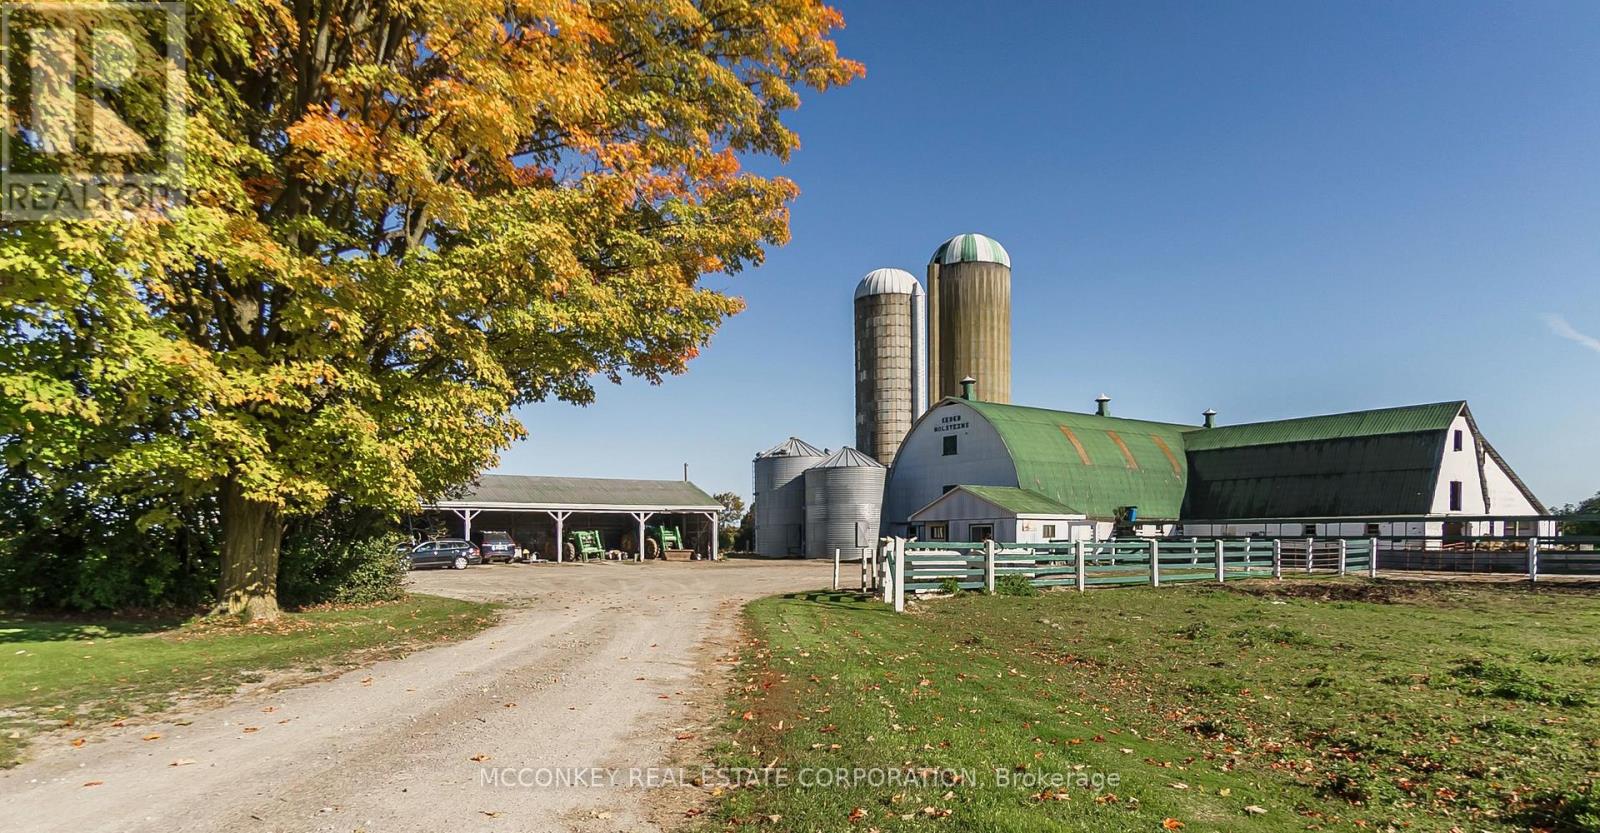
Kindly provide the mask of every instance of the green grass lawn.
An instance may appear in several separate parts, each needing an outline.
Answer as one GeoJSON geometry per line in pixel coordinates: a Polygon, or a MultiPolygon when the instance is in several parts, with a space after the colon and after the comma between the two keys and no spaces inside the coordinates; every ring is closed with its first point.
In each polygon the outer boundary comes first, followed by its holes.
{"type": "Polygon", "coordinates": [[[1343,580],[1047,593],[1034,598],[966,596],[919,603],[906,615],[835,593],[758,600],[747,610],[751,630],[731,704],[730,740],[715,754],[722,767],[781,767],[789,781],[728,790],[708,815],[712,824],[778,830],[1161,831],[1415,830],[1420,831],[1600,830],[1600,796],[1591,791],[1600,771],[1600,595],[1573,592],[1343,580]],[[828,788],[801,785],[808,768],[862,768],[870,783],[828,788]],[[920,774],[911,784],[870,784],[872,767],[920,774]]]}
{"type": "Polygon", "coordinates": [[[0,767],[14,765],[32,734],[60,727],[88,727],[166,708],[179,698],[227,692],[244,683],[260,682],[268,672],[291,670],[315,672],[334,670],[403,653],[425,644],[464,637],[482,629],[493,621],[493,606],[415,594],[399,602],[288,614],[276,623],[246,626],[203,619],[185,624],[174,620],[54,619],[0,615],[0,767]]]}

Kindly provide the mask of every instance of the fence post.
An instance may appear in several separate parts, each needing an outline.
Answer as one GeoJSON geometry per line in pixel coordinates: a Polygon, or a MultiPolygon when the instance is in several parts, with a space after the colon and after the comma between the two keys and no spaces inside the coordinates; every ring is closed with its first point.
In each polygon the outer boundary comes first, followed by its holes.
{"type": "Polygon", "coordinates": [[[868,571],[868,578],[871,583],[871,588],[876,591],[879,586],[880,547],[871,547],[871,565],[868,571]]]}
{"type": "Polygon", "coordinates": [[[1159,541],[1151,539],[1149,548],[1150,570],[1150,585],[1153,587],[1160,587],[1159,541]]]}
{"type": "Polygon", "coordinates": [[[895,542],[896,538],[886,538],[883,542],[882,560],[880,565],[879,588],[882,593],[882,601],[887,604],[893,601],[892,594],[895,542]]]}
{"type": "Polygon", "coordinates": [[[1225,582],[1225,566],[1224,543],[1222,539],[1217,539],[1214,541],[1215,561],[1215,574],[1216,581],[1220,583],[1225,582]]]}
{"type": "Polygon", "coordinates": [[[986,539],[984,543],[984,583],[985,593],[993,595],[996,591],[996,579],[995,566],[996,544],[992,539],[986,539]]]}
{"type": "Polygon", "coordinates": [[[860,575],[860,589],[862,593],[868,592],[868,556],[867,551],[871,547],[862,549],[859,553],[860,557],[860,563],[859,567],[860,575]]]}
{"type": "Polygon", "coordinates": [[[833,564],[832,587],[832,591],[838,591],[840,586],[840,572],[841,552],[840,548],[835,548],[833,555],[833,564]]]}
{"type": "Polygon", "coordinates": [[[1347,559],[1347,540],[1341,537],[1338,542],[1338,576],[1342,576],[1346,575],[1347,559]]]}
{"type": "Polygon", "coordinates": [[[1085,563],[1085,551],[1086,547],[1085,542],[1080,540],[1073,543],[1075,567],[1074,569],[1076,588],[1078,592],[1084,592],[1086,588],[1085,563]]]}
{"type": "Polygon", "coordinates": [[[1272,571],[1274,580],[1282,580],[1282,539],[1273,538],[1272,557],[1272,571]]]}
{"type": "Polygon", "coordinates": [[[1369,578],[1377,578],[1378,572],[1378,552],[1379,542],[1377,537],[1372,537],[1369,542],[1370,549],[1369,553],[1368,574],[1369,578]]]}
{"type": "Polygon", "coordinates": [[[904,540],[896,538],[896,546],[895,561],[897,566],[894,576],[893,600],[894,610],[899,613],[904,611],[905,578],[908,566],[904,546],[904,540]]]}
{"type": "Polygon", "coordinates": [[[1314,552],[1315,542],[1314,538],[1307,537],[1305,542],[1306,544],[1305,558],[1306,556],[1305,571],[1308,575],[1313,572],[1314,562],[1314,552]]]}
{"type": "Polygon", "coordinates": [[[1528,548],[1528,573],[1530,583],[1536,583],[1538,579],[1539,539],[1535,537],[1529,539],[1528,548]]]}

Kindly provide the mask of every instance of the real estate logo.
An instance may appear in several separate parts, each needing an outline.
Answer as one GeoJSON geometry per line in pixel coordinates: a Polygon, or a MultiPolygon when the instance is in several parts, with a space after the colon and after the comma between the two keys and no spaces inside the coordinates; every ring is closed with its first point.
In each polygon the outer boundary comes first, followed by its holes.
{"type": "Polygon", "coordinates": [[[4,129],[0,139],[0,220],[13,221],[152,217],[182,203],[186,100],[183,4],[163,2],[10,2],[0,3],[0,44],[4,129]]]}

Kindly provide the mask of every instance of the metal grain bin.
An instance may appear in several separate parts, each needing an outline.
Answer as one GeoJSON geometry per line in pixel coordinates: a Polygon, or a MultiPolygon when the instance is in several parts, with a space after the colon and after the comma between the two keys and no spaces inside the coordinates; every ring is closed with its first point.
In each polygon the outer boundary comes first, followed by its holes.
{"type": "Polygon", "coordinates": [[[926,382],[927,368],[925,328],[926,296],[920,283],[909,272],[885,267],[869,273],[859,282],[854,295],[856,426],[856,448],[886,465],[891,465],[900,444],[915,421],[927,408],[926,382]]]}
{"type": "Polygon", "coordinates": [[[804,472],[805,490],[806,554],[811,557],[831,558],[836,548],[844,558],[857,558],[869,552],[878,538],[881,509],[887,468],[872,458],[847,446],[804,472]]]}
{"type": "Polygon", "coordinates": [[[754,510],[756,514],[755,549],[758,554],[769,556],[799,555],[803,553],[805,528],[805,486],[803,476],[805,470],[827,458],[827,453],[797,438],[792,438],[758,455],[754,461],[754,510]]]}
{"type": "Polygon", "coordinates": [[[1008,404],[1011,399],[1011,272],[1009,255],[998,242],[979,234],[963,234],[951,238],[937,249],[928,266],[929,391],[933,401],[962,394],[961,379],[970,376],[977,379],[977,399],[1008,404]]]}

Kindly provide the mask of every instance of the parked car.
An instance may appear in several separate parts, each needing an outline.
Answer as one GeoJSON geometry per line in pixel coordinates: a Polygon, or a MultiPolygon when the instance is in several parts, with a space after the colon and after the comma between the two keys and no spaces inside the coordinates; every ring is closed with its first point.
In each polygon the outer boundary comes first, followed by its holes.
{"type": "Polygon", "coordinates": [[[470,565],[483,564],[480,548],[465,539],[439,539],[418,544],[410,550],[409,555],[411,568],[430,567],[449,567],[457,569],[463,569],[470,565]]]}
{"type": "Polygon", "coordinates": [[[492,563],[497,560],[509,563],[521,559],[521,549],[506,531],[484,531],[481,536],[480,542],[482,555],[486,563],[492,563]]]}

